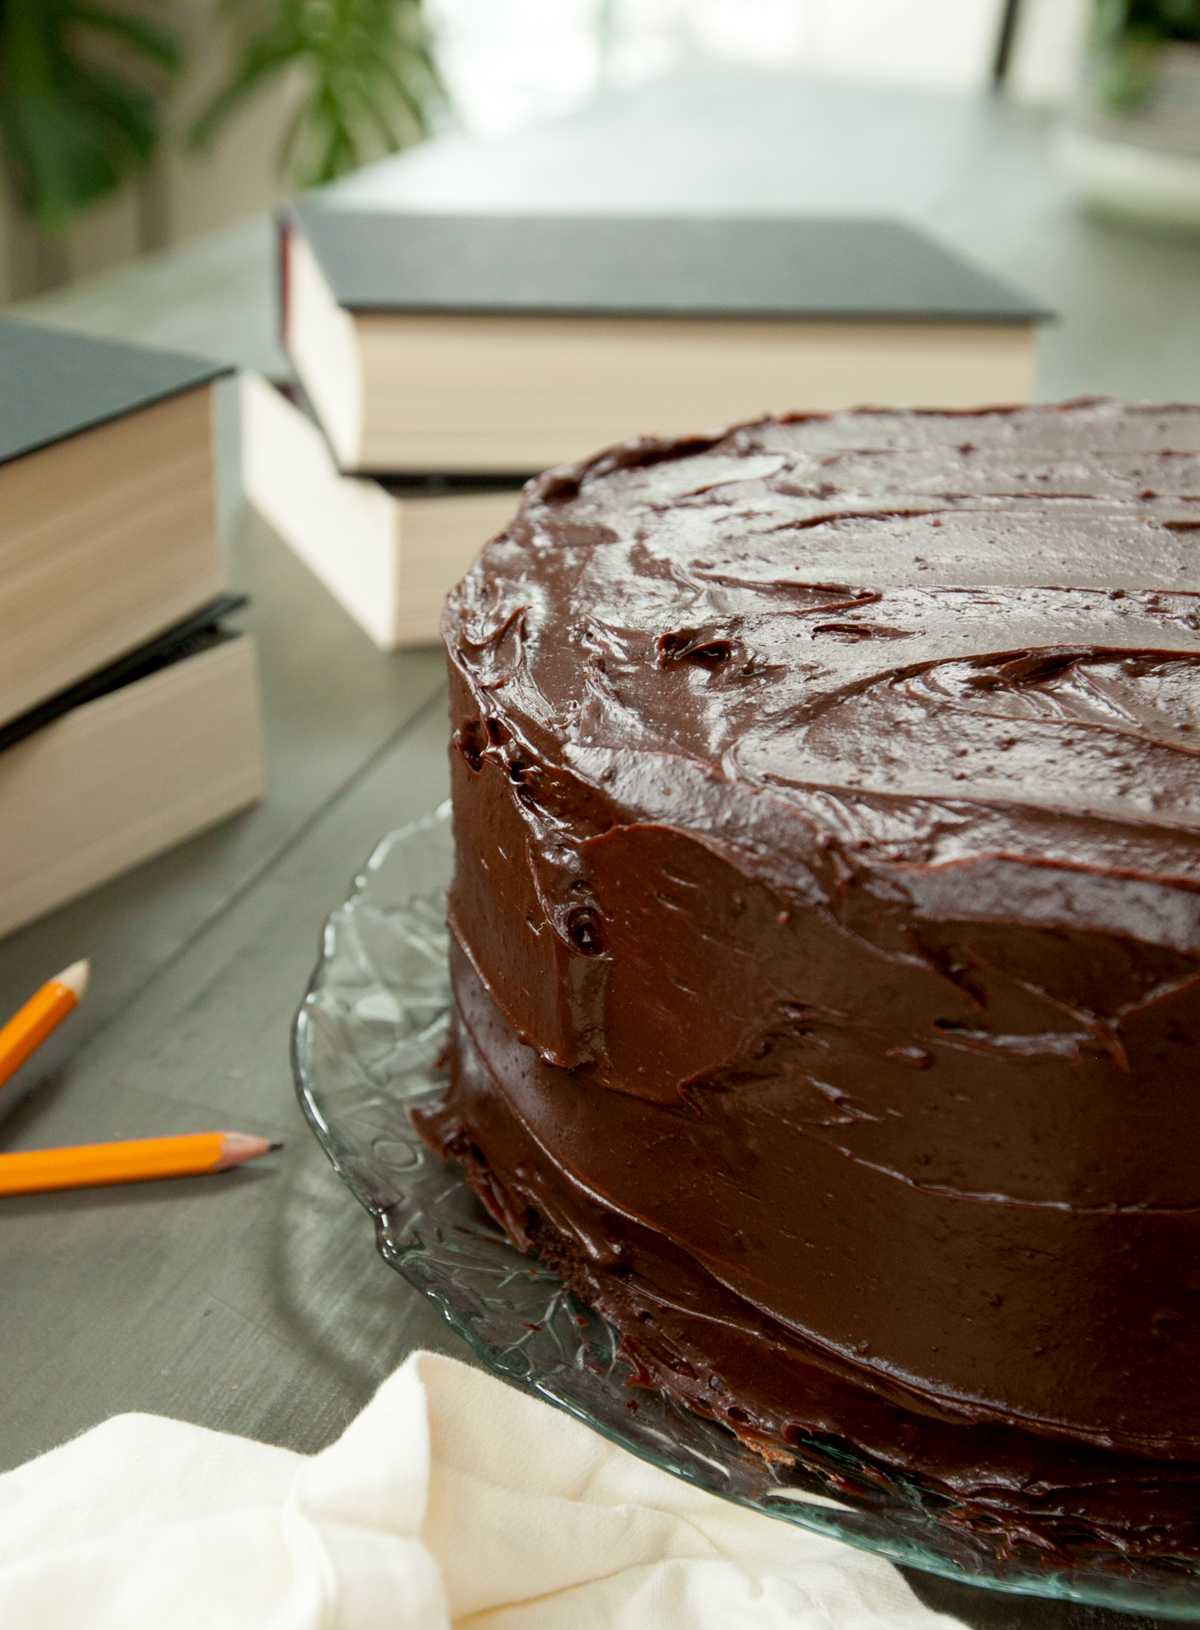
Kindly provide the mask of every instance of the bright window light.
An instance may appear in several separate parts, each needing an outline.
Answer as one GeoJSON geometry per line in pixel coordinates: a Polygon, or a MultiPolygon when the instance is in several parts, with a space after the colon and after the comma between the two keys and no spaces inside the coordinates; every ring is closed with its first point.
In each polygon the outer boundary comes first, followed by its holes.
{"type": "Polygon", "coordinates": [[[469,133],[489,138],[578,107],[605,86],[635,85],[691,60],[716,59],[845,79],[958,90],[976,89],[988,81],[1003,0],[427,0],[427,11],[436,32],[440,62],[459,118],[469,133]]]}

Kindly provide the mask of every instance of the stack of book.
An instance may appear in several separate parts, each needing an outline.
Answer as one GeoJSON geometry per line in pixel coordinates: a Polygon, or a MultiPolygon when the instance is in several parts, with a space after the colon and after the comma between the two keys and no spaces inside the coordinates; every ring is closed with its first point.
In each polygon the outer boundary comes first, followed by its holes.
{"type": "Polygon", "coordinates": [[[229,593],[218,538],[212,411],[213,382],[224,370],[190,358],[85,338],[0,319],[0,714],[0,934],[8,932],[257,800],[263,789],[256,668],[250,639],[225,630],[222,621],[241,601],[229,593]]]}
{"type": "Polygon", "coordinates": [[[1032,392],[1037,324],[1047,315],[1020,294],[899,221],[840,218],[489,216],[418,213],[393,204],[377,187],[368,209],[339,205],[336,193],[293,209],[281,223],[282,335],[299,381],[298,406],[255,379],[245,383],[244,483],[248,498],[383,647],[435,640],[441,600],[484,542],[508,520],[525,477],[636,435],[679,435],[769,414],[878,404],[944,408],[1027,401],[1032,392]]]}

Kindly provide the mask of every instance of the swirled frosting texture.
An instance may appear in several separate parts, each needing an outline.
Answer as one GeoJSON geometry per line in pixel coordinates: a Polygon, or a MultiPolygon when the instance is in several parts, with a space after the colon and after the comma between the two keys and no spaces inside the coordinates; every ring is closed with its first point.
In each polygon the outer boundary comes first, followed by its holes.
{"type": "Polygon", "coordinates": [[[447,604],[458,870],[451,894],[457,1006],[454,1088],[426,1135],[459,1157],[516,1240],[546,1253],[621,1328],[629,1355],[654,1378],[767,1449],[820,1431],[949,1490],[965,1511],[1047,1545],[1082,1531],[1125,1549],[1199,1550],[1200,1389],[1190,1385],[1200,1346],[1200,410],[1092,403],[972,414],[870,412],[764,422],[685,442],[635,442],[533,482],[513,526],[489,546],[447,604]]]}

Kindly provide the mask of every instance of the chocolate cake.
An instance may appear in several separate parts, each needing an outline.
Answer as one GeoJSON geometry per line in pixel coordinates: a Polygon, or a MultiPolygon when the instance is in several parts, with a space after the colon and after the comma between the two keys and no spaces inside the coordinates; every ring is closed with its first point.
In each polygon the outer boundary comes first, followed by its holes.
{"type": "Polygon", "coordinates": [[[455,1013],[449,1093],[421,1122],[428,1141],[456,1159],[518,1246],[543,1256],[616,1327],[638,1374],[771,1456],[833,1445],[944,1498],[947,1521],[1000,1532],[1015,1551],[1200,1557],[1200,408],[1081,404],[960,414],[871,412],[766,421],[691,440],[633,442],[533,482],[512,528],[488,546],[448,603],[457,871],[449,897],[455,1013]]]}

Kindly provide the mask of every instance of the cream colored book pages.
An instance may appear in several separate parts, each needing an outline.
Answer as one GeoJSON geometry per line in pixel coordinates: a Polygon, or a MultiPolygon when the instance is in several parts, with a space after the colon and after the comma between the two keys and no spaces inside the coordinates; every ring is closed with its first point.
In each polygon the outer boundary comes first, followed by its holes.
{"type": "Polygon", "coordinates": [[[0,720],[11,719],[189,615],[221,592],[226,582],[218,539],[211,423],[211,387],[205,385],[0,466],[0,720]]]}
{"type": "Polygon", "coordinates": [[[247,501],[310,569],[379,646],[387,650],[396,646],[400,584],[397,504],[376,482],[341,475],[318,428],[260,376],[246,373],[240,381],[242,484],[247,501]]]}
{"type": "Polygon", "coordinates": [[[447,594],[470,567],[483,545],[509,525],[522,498],[519,491],[435,495],[400,499],[401,595],[396,624],[397,642],[401,646],[439,643],[441,614],[447,594]]]}
{"type": "Polygon", "coordinates": [[[362,383],[357,334],[353,318],[339,306],[304,235],[289,229],[283,239],[285,344],[310,401],[319,404],[321,421],[343,469],[355,469],[361,466],[362,383]]]}
{"type": "Polygon", "coordinates": [[[521,498],[518,492],[442,493],[396,497],[370,478],[345,476],[337,469],[324,438],[311,421],[259,376],[248,374],[241,381],[243,491],[249,503],[310,569],[382,649],[437,643],[440,637],[440,615],[445,596],[469,566],[483,544],[508,524],[521,498]]]}
{"type": "Polygon", "coordinates": [[[1035,332],[1024,324],[668,320],[359,314],[364,387],[363,466],[378,470],[527,472],[582,458],[637,434],[679,435],[788,411],[830,411],[854,406],[961,407],[1024,402],[1033,394],[1035,332]]]}
{"type": "Polygon", "coordinates": [[[0,754],[0,934],[9,932],[208,827],[260,798],[264,789],[256,665],[251,640],[242,636],[182,661],[76,709],[0,754]]]}

